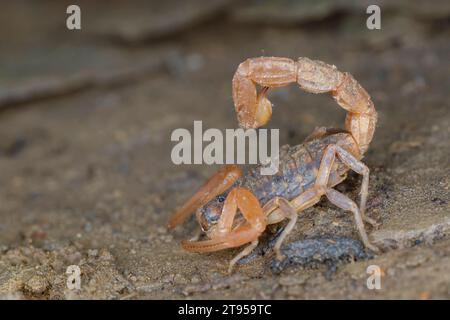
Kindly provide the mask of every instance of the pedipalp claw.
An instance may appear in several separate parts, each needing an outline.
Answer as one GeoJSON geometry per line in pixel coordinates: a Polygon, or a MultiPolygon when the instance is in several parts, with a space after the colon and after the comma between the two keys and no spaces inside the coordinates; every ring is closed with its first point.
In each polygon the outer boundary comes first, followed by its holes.
{"type": "Polygon", "coordinates": [[[168,228],[171,229],[184,222],[186,218],[190,216],[197,209],[201,207],[218,195],[222,193],[232,186],[235,181],[242,175],[242,171],[238,165],[225,165],[204,184],[182,207],[177,210],[168,223],[168,228]]]}
{"type": "Polygon", "coordinates": [[[230,248],[238,247],[253,241],[257,239],[261,233],[260,231],[255,229],[254,227],[247,223],[239,226],[229,233],[224,236],[209,240],[197,241],[187,241],[185,240],[181,242],[183,248],[188,251],[195,252],[212,252],[230,248]]]}

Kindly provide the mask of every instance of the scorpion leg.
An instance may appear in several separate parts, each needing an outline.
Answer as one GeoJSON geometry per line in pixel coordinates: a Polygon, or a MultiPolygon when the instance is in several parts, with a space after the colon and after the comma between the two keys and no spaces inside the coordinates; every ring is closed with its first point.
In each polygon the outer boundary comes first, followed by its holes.
{"type": "Polygon", "coordinates": [[[366,165],[361,165],[362,163],[356,160],[353,156],[337,145],[330,145],[326,147],[320,166],[315,184],[315,188],[317,188],[320,193],[324,192],[329,200],[334,204],[344,210],[353,212],[355,217],[355,222],[363,242],[366,247],[376,252],[379,252],[378,248],[371,244],[365,230],[361,211],[354,202],[344,195],[331,188],[327,187],[330,172],[337,154],[341,160],[353,170],[361,174],[365,171],[366,172],[365,187],[362,188],[366,193],[362,200],[364,204],[367,195],[368,175],[368,169],[363,169],[366,165]]]}
{"type": "Polygon", "coordinates": [[[241,169],[236,165],[227,165],[223,167],[215,174],[178,210],[170,220],[168,224],[168,228],[171,229],[184,222],[184,220],[198,208],[204,205],[216,196],[222,193],[232,186],[235,181],[242,175],[241,169]]]}
{"type": "Polygon", "coordinates": [[[236,263],[242,258],[248,255],[255,249],[258,244],[258,239],[257,239],[253,241],[231,260],[229,264],[228,273],[231,274],[233,268],[236,263]]]}
{"type": "Polygon", "coordinates": [[[214,230],[209,234],[212,240],[198,241],[182,241],[183,248],[189,251],[200,252],[210,252],[240,246],[250,242],[252,243],[230,261],[229,271],[231,271],[235,263],[241,258],[249,254],[257,244],[258,238],[264,230],[266,226],[266,217],[256,197],[247,189],[238,187],[232,190],[229,194],[225,202],[220,219],[214,230]],[[246,223],[239,225],[233,229],[233,223],[238,208],[246,220],[246,223]]]}
{"type": "Polygon", "coordinates": [[[278,238],[275,244],[274,249],[276,256],[279,261],[283,260],[283,255],[280,250],[283,242],[286,237],[293,229],[297,221],[298,216],[295,209],[289,202],[289,201],[284,198],[277,198],[276,202],[277,202],[281,211],[283,211],[290,220],[278,238]]]}
{"type": "Polygon", "coordinates": [[[340,208],[344,210],[353,212],[356,224],[362,240],[365,246],[371,250],[378,253],[380,250],[370,242],[366,233],[360,210],[358,208],[355,202],[353,201],[345,195],[335,190],[330,188],[326,193],[327,198],[334,204],[340,208]]]}
{"type": "Polygon", "coordinates": [[[282,260],[283,256],[281,253],[281,246],[287,236],[293,229],[297,220],[297,213],[311,207],[320,201],[321,196],[323,195],[318,188],[311,188],[289,202],[289,201],[283,198],[279,197],[274,198],[267,203],[266,204],[263,209],[268,213],[268,218],[267,223],[272,224],[280,222],[285,218],[290,218],[289,222],[278,238],[274,247],[275,254],[278,260],[282,260]]]}
{"type": "Polygon", "coordinates": [[[340,146],[336,146],[336,150],[337,154],[341,161],[351,169],[357,173],[363,176],[360,194],[360,204],[359,209],[363,220],[367,222],[373,226],[377,226],[378,224],[376,221],[370,218],[365,215],[365,211],[368,193],[369,177],[370,170],[364,163],[357,159],[351,154],[340,146]]]}

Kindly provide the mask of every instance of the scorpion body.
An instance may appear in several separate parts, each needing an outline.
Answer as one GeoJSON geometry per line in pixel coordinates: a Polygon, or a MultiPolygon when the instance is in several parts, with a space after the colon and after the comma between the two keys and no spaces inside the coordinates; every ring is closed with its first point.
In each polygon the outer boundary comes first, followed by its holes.
{"type": "MultiPolygon", "coordinates": [[[[197,219],[200,223],[203,231],[207,232],[219,219],[224,200],[232,189],[239,187],[245,188],[251,191],[258,200],[261,205],[264,205],[274,198],[285,198],[291,200],[295,198],[307,190],[313,187],[315,182],[320,165],[323,153],[327,145],[334,144],[340,145],[345,149],[351,150],[356,148],[355,142],[351,135],[342,131],[319,128],[315,131],[322,131],[325,136],[320,139],[316,139],[308,140],[301,144],[294,146],[290,146],[286,145],[281,148],[279,158],[279,169],[277,173],[273,175],[262,175],[259,166],[251,168],[233,184],[230,188],[220,195],[210,201],[197,211],[197,219]]],[[[328,185],[331,188],[345,180],[348,169],[340,160],[335,162],[328,185]]],[[[279,213],[275,214],[271,214],[271,219],[270,223],[275,223],[283,220],[283,215],[279,213]]]]}
{"type": "Polygon", "coordinates": [[[248,244],[241,252],[230,261],[229,272],[239,259],[249,254],[257,246],[259,237],[268,225],[278,223],[285,219],[289,221],[275,243],[274,250],[279,260],[283,259],[280,249],[285,238],[293,229],[297,220],[298,213],[316,204],[324,196],[331,202],[342,209],[353,213],[356,226],[362,241],[367,248],[375,252],[380,250],[370,242],[365,230],[364,221],[377,226],[375,221],[365,215],[365,209],[368,193],[369,169],[361,160],[368,148],[373,136],[377,120],[377,114],[369,95],[349,73],[341,72],[334,66],[323,62],[306,58],[300,58],[296,61],[287,58],[273,57],[261,57],[248,59],[239,65],[233,78],[233,98],[239,124],[244,128],[259,128],[270,120],[272,113],[272,105],[267,96],[269,89],[296,83],[307,92],[316,93],[329,93],[340,106],[348,111],[343,130],[336,129],[318,128],[300,145],[282,148],[279,161],[281,169],[273,176],[262,176],[258,168],[254,168],[245,173],[236,165],[226,165],[213,176],[181,207],[177,211],[170,221],[168,227],[173,228],[181,223],[195,211],[203,230],[209,239],[198,241],[182,241],[183,249],[195,252],[208,252],[241,246],[248,244]],[[354,201],[332,188],[345,179],[348,170],[352,170],[363,176],[361,187],[359,207],[354,201]],[[257,84],[263,88],[258,93],[257,84]]]}

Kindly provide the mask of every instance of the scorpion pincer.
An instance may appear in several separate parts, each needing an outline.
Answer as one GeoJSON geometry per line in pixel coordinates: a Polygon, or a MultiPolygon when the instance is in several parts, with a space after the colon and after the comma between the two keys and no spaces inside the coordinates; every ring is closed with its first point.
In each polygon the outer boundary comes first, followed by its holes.
{"type": "Polygon", "coordinates": [[[368,195],[369,169],[361,160],[368,148],[373,136],[377,120],[377,113],[369,95],[349,73],[341,72],[334,66],[323,62],[306,58],[300,58],[296,61],[287,58],[275,57],[260,57],[248,59],[239,65],[232,82],[233,98],[239,124],[244,128],[257,128],[263,126],[271,119],[272,105],[267,96],[269,89],[296,83],[307,92],[316,93],[330,93],[337,103],[348,112],[345,121],[345,129],[318,128],[300,145],[281,149],[279,162],[280,166],[278,173],[271,176],[262,176],[258,168],[252,168],[245,175],[237,165],[225,165],[214,175],[177,211],[168,224],[170,229],[180,224],[190,215],[195,212],[199,223],[209,239],[198,241],[182,241],[183,249],[194,252],[210,252],[249,244],[229,262],[229,273],[237,261],[251,252],[258,245],[258,239],[268,225],[278,223],[285,219],[289,220],[273,248],[278,259],[283,259],[280,249],[284,240],[293,228],[297,220],[298,213],[317,204],[323,195],[332,203],[342,209],[353,213],[356,226],[362,241],[367,248],[375,252],[379,252],[378,248],[371,243],[365,230],[364,221],[376,226],[375,221],[365,215],[365,208],[368,195]],[[362,176],[359,206],[347,196],[332,188],[344,180],[350,169],[362,176]],[[263,88],[257,93],[257,85],[263,88]]]}

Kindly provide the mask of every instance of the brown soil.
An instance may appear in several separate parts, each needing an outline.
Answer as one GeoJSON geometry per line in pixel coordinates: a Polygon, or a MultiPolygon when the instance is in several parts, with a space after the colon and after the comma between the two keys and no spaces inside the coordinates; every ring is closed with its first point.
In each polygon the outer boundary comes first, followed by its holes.
{"type": "MultiPolygon", "coordinates": [[[[383,298],[450,298],[450,105],[448,97],[449,79],[449,9],[446,0],[422,9],[415,1],[382,2],[382,30],[367,31],[365,7],[324,0],[323,7],[290,9],[290,21],[279,18],[277,9],[263,10],[259,5],[242,7],[237,1],[211,1],[211,8],[194,1],[170,1],[158,10],[140,0],[127,6],[121,1],[81,1],[83,30],[69,32],[61,22],[65,15],[65,1],[37,1],[30,3],[15,1],[3,5],[0,21],[0,112],[0,296],[4,298],[60,299],[91,298],[111,299],[206,298],[248,299],[383,298]],[[184,252],[178,243],[194,234],[197,223],[193,220],[171,234],[164,228],[172,212],[218,167],[205,165],[177,166],[172,163],[170,133],[177,128],[192,130],[193,120],[202,120],[204,127],[224,129],[237,127],[231,96],[231,79],[238,64],[246,58],[260,55],[293,57],[304,56],[329,62],[354,75],[371,95],[380,117],[376,133],[365,160],[371,171],[368,215],[382,223],[377,230],[367,227],[373,241],[385,251],[374,257],[336,257],[328,261],[292,264],[278,273],[273,272],[271,254],[260,249],[248,263],[239,265],[233,275],[227,275],[227,266],[237,249],[203,255],[184,252]],[[366,267],[375,263],[383,269],[382,290],[368,290],[366,267]],[[81,266],[81,291],[70,291],[66,285],[68,265],[81,266]]],[[[281,143],[298,144],[317,126],[342,127],[345,113],[328,96],[307,94],[293,86],[273,91],[274,115],[269,127],[280,129],[281,143]]],[[[331,237],[358,240],[351,215],[324,201],[304,212],[286,243],[331,237]]],[[[338,188],[353,198],[357,197],[360,177],[353,174],[338,188]]],[[[262,242],[267,244],[278,229],[270,227],[262,242]]]]}

